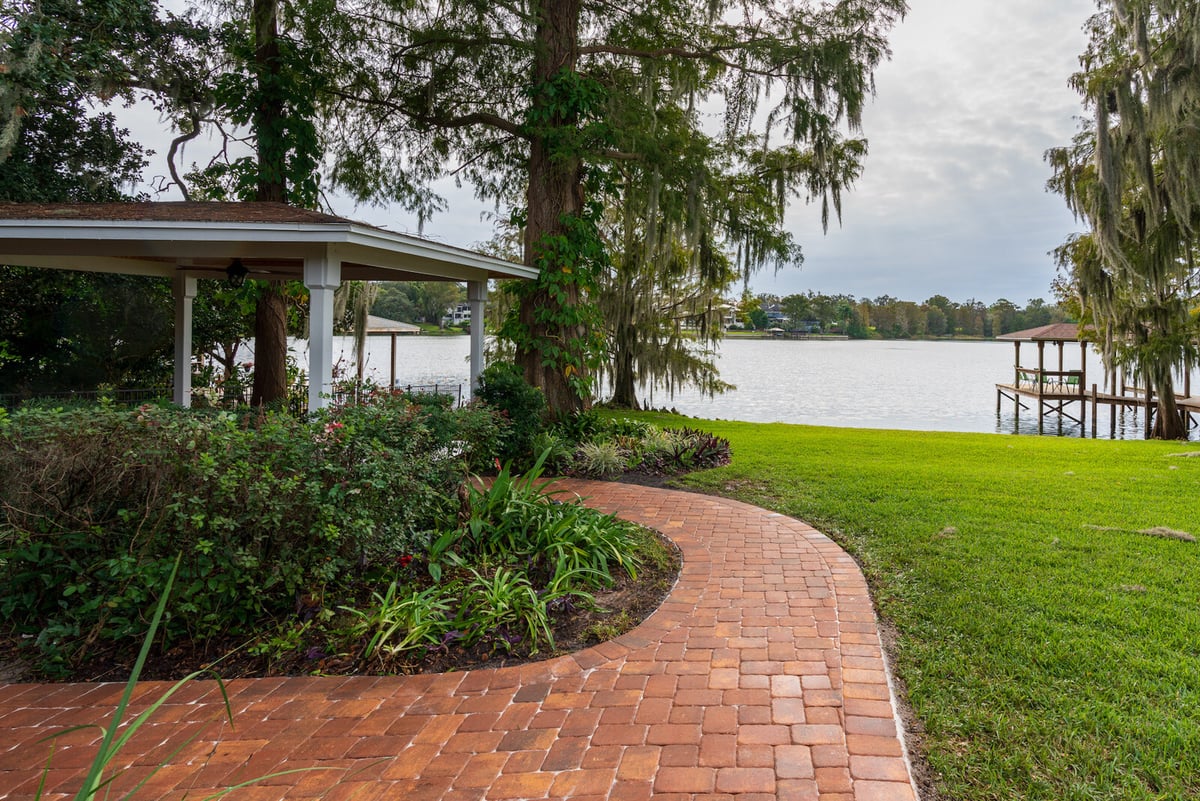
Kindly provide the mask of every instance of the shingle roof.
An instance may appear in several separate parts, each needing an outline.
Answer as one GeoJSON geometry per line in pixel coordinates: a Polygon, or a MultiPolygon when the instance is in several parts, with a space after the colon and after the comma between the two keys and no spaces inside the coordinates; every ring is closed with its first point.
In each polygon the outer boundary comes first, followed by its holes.
{"type": "Polygon", "coordinates": [[[996,340],[1015,341],[1089,341],[1087,334],[1095,333],[1090,329],[1084,329],[1084,337],[1080,337],[1080,329],[1077,323],[1057,323],[996,336],[996,340]]]}
{"type": "Polygon", "coordinates": [[[342,223],[362,224],[348,219],[280,203],[252,202],[134,202],[71,204],[0,203],[0,218],[22,220],[68,220],[185,222],[342,223]]]}

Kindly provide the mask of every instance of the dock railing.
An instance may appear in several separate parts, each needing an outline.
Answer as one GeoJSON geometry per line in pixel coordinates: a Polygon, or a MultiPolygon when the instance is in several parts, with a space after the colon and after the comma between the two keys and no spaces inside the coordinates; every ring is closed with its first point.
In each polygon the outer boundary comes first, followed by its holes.
{"type": "Polygon", "coordinates": [[[1084,381],[1085,373],[1081,370],[1051,370],[1017,367],[1014,387],[1043,395],[1077,395],[1081,397],[1085,395],[1084,381]]]}

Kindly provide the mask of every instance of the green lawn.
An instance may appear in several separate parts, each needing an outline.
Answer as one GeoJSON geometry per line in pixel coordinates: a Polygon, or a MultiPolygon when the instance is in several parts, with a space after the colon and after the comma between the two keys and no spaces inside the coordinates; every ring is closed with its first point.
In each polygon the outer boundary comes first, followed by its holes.
{"type": "MultiPolygon", "coordinates": [[[[877,431],[704,421],[698,425],[732,440],[733,465],[685,477],[685,486],[747,501],[803,519],[828,533],[857,557],[868,575],[879,611],[899,632],[894,665],[924,730],[924,749],[944,797],[952,799],[1180,799],[1200,797],[1200,543],[1139,532],[1157,527],[1200,535],[1200,459],[1184,456],[1200,444],[1090,441],[1011,436],[877,431]]],[[[679,425],[678,417],[643,415],[662,424],[679,425]]]]}

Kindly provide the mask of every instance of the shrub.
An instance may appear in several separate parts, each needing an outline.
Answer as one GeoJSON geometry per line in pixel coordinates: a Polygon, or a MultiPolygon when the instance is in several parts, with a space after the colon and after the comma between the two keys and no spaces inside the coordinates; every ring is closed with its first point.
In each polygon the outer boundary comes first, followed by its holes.
{"type": "Polygon", "coordinates": [[[452,512],[451,496],[466,474],[450,439],[461,433],[450,429],[435,437],[422,410],[401,400],[389,400],[322,413],[308,422],[278,413],[205,413],[144,407],[130,411],[101,406],[78,409],[25,408],[12,414],[0,429],[0,544],[0,619],[34,636],[47,661],[42,667],[82,660],[94,641],[117,640],[142,631],[141,612],[164,584],[177,553],[184,554],[163,628],[164,639],[244,635],[303,606],[320,606],[327,587],[343,584],[389,554],[409,551],[420,535],[452,512]]]}
{"type": "Polygon", "coordinates": [[[456,458],[465,463],[468,470],[478,471],[493,464],[508,425],[498,411],[477,402],[455,408],[453,396],[428,393],[389,393],[385,391],[367,397],[363,403],[323,410],[318,415],[322,421],[354,425],[357,432],[365,432],[386,446],[407,452],[432,449],[449,465],[456,458]],[[424,430],[415,432],[414,425],[424,430]]]}
{"type": "Polygon", "coordinates": [[[542,429],[546,406],[544,395],[540,390],[526,383],[518,367],[510,363],[496,362],[486,368],[481,374],[475,396],[488,406],[500,412],[507,420],[507,427],[501,436],[498,457],[502,462],[526,466],[533,462],[533,438],[542,429]]]}

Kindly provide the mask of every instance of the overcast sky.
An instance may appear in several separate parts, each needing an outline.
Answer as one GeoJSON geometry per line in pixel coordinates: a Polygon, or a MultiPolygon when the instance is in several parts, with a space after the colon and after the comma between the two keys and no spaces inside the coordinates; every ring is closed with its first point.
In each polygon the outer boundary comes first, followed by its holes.
{"type": "MultiPolygon", "coordinates": [[[[890,38],[894,57],[877,71],[877,97],[865,115],[864,129],[871,146],[864,175],[843,203],[843,222],[822,236],[817,207],[799,205],[789,213],[788,225],[805,250],[805,267],[756,277],[751,289],[783,295],[810,290],[872,298],[885,294],[918,302],[938,293],[960,302],[974,298],[989,304],[1002,296],[1022,306],[1032,297],[1047,297],[1055,269],[1048,253],[1078,227],[1060,198],[1043,189],[1050,172],[1042,157],[1047,148],[1068,143],[1082,111],[1078,96],[1066,85],[1086,41],[1081,28],[1095,8],[1094,0],[910,0],[911,12],[890,38]]],[[[423,235],[467,248],[490,237],[489,207],[448,183],[443,191],[451,208],[427,223],[423,235]]],[[[399,231],[415,232],[416,220],[400,211],[354,206],[343,200],[334,212],[399,231]]]]}
{"type": "Polygon", "coordinates": [[[806,251],[805,267],[755,281],[754,288],[782,295],[808,290],[872,297],[887,294],[916,302],[941,293],[959,302],[974,298],[989,303],[1003,296],[1022,306],[1032,297],[1046,297],[1056,269],[1047,253],[1078,228],[1060,197],[1044,191],[1050,172],[1042,157],[1047,148],[1068,143],[1082,111],[1078,95],[1066,85],[1086,42],[1081,26],[1096,9],[1093,0],[910,0],[910,14],[892,36],[893,59],[877,71],[877,96],[863,123],[871,147],[864,175],[844,205],[843,226],[822,237],[815,207],[797,207],[789,218],[806,251]]]}

